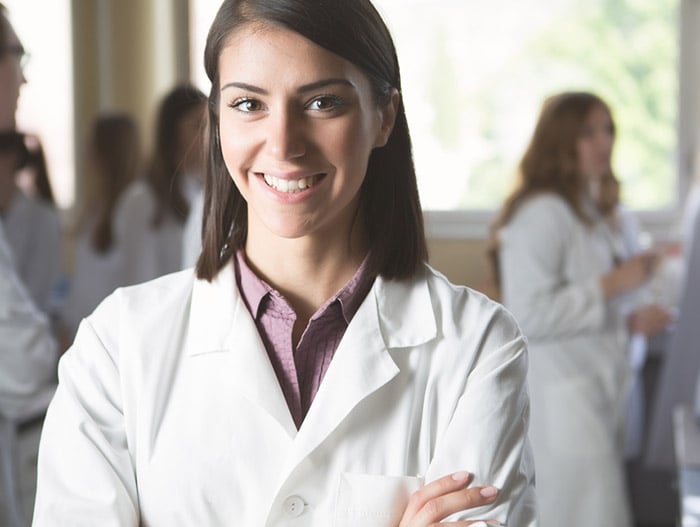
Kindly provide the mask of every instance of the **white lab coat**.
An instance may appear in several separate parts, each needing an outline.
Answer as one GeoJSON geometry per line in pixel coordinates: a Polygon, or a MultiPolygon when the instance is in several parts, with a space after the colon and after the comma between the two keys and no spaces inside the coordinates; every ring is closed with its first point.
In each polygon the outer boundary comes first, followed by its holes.
{"type": "Polygon", "coordinates": [[[117,290],[81,325],[74,345],[64,356],[59,367],[60,385],[46,418],[40,449],[34,526],[239,526],[394,526],[410,492],[426,481],[463,469],[475,472],[477,484],[491,483],[502,489],[502,497],[492,506],[461,514],[465,518],[495,518],[517,527],[534,525],[533,471],[527,440],[526,346],[515,323],[504,309],[476,292],[449,284],[444,277],[426,267],[425,275],[407,282],[377,280],[350,323],[301,428],[297,431],[256,326],[237,290],[231,264],[211,283],[193,279],[191,269],[139,286],[117,290]]]}
{"type": "Polygon", "coordinates": [[[0,417],[20,421],[35,414],[47,400],[45,394],[47,390],[51,392],[55,386],[56,365],[57,355],[48,318],[36,308],[27,291],[14,272],[11,251],[6,240],[2,222],[0,222],[0,417]]]}
{"type": "MultiPolygon", "coordinates": [[[[121,197],[115,211],[115,218],[114,222],[117,241],[124,255],[124,281],[122,285],[129,285],[139,283],[183,269],[182,263],[184,223],[179,222],[168,214],[159,226],[153,227],[152,220],[156,206],[155,195],[145,180],[139,179],[130,184],[121,197]]],[[[185,195],[190,203],[196,192],[196,188],[201,185],[190,176],[182,176],[185,195]]]]}
{"type": "Polygon", "coordinates": [[[63,327],[73,338],[81,320],[90,314],[104,298],[118,287],[125,284],[124,272],[123,255],[116,243],[105,253],[98,253],[92,245],[91,237],[92,233],[86,231],[77,235],[74,270],[67,295],[60,310],[60,319],[63,327]]]}
{"type": "Polygon", "coordinates": [[[17,426],[23,422],[42,415],[55,388],[56,360],[56,351],[47,317],[38,310],[15,273],[13,258],[0,220],[0,525],[7,527],[18,527],[24,524],[22,517],[20,488],[17,473],[18,452],[17,447],[17,426]]]}
{"type": "Polygon", "coordinates": [[[625,489],[621,439],[629,373],[627,361],[625,320],[618,306],[605,302],[599,281],[601,275],[612,268],[615,243],[608,224],[600,220],[590,227],[582,224],[562,198],[551,194],[542,194],[531,198],[521,206],[500,234],[500,271],[504,304],[512,311],[527,338],[530,355],[529,386],[532,403],[531,436],[535,458],[538,506],[540,527],[607,525],[621,527],[630,526],[630,512],[625,489]]]}
{"type": "Polygon", "coordinates": [[[45,312],[51,312],[53,296],[62,276],[61,237],[61,227],[56,209],[37,198],[29,197],[18,190],[3,218],[8,243],[14,255],[17,274],[22,281],[37,307],[45,312]]]}

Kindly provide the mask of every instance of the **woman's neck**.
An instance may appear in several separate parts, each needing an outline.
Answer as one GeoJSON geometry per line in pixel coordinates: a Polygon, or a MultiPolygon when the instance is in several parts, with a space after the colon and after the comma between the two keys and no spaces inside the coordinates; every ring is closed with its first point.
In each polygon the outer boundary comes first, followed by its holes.
{"type": "Polygon", "coordinates": [[[300,322],[306,323],[311,316],[332,296],[336,293],[352,278],[367,254],[367,245],[363,236],[357,235],[345,240],[310,236],[299,239],[280,239],[274,244],[256,244],[249,241],[246,245],[246,256],[248,263],[254,271],[284,296],[294,309],[300,322]]]}

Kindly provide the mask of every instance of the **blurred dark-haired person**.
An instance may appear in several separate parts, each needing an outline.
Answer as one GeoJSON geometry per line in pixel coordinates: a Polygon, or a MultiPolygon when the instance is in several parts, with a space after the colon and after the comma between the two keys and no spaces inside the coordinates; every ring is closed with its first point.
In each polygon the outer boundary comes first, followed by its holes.
{"type": "Polygon", "coordinates": [[[128,186],[142,174],[142,152],[140,132],[136,121],[129,115],[121,113],[111,113],[98,116],[94,122],[88,144],[86,160],[86,194],[76,227],[76,248],[75,261],[67,296],[61,310],[60,318],[63,337],[71,342],[81,320],[92,312],[102,299],[126,282],[123,253],[118,243],[115,228],[115,212],[118,201],[128,186]]]}
{"type": "MultiPolygon", "coordinates": [[[[5,231],[5,220],[16,204],[17,189],[15,179],[17,170],[25,161],[27,154],[23,135],[15,130],[15,114],[20,87],[24,82],[22,67],[24,50],[9,20],[4,6],[0,3],[0,525],[8,527],[25,527],[24,504],[33,501],[32,483],[26,488],[21,482],[18,461],[28,455],[34,458],[36,444],[18,437],[18,427],[42,416],[55,389],[56,367],[56,348],[49,319],[38,308],[17,272],[17,255],[13,253],[5,231]],[[21,441],[23,456],[17,446],[21,441]]],[[[54,261],[61,258],[55,253],[51,256],[54,261]]],[[[23,236],[31,236],[32,232],[24,232],[23,236]]]]}
{"type": "Polygon", "coordinates": [[[62,276],[61,237],[61,226],[56,208],[40,199],[25,194],[18,186],[16,179],[21,168],[27,163],[29,156],[25,143],[24,135],[18,132],[15,125],[15,114],[21,86],[26,82],[23,72],[24,61],[27,55],[5,12],[4,7],[0,4],[3,14],[0,18],[0,212],[5,228],[7,240],[14,254],[15,268],[37,306],[46,313],[50,310],[52,298],[62,276]]]}
{"type": "Polygon", "coordinates": [[[182,269],[183,233],[193,200],[201,190],[203,174],[203,127],[206,105],[206,97],[200,90],[189,84],[182,84],[175,87],[164,96],[160,103],[156,120],[155,144],[146,168],[145,177],[132,182],[122,196],[116,208],[115,227],[117,240],[123,252],[125,269],[124,284],[129,285],[149,280],[182,269]]]}

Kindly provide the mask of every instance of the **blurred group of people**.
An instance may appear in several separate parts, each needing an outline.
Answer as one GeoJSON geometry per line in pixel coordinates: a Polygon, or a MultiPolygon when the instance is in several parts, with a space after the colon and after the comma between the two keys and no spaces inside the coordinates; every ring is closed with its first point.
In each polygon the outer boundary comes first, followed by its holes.
{"type": "Polygon", "coordinates": [[[52,192],[42,148],[38,138],[13,130],[0,136],[0,150],[17,152],[0,184],[0,211],[8,242],[13,252],[16,271],[38,308],[51,319],[62,350],[70,343],[81,320],[91,312],[105,296],[118,287],[146,281],[191,265],[197,255],[201,215],[202,176],[203,150],[202,130],[206,97],[200,90],[188,83],[175,87],[162,98],[156,120],[153,153],[149,156],[144,153],[142,135],[135,117],[123,112],[104,113],[95,118],[87,139],[84,160],[84,193],[75,222],[63,228],[52,192]],[[62,256],[63,247],[75,248],[62,256]],[[70,272],[64,270],[65,261],[70,262],[70,272]],[[197,210],[191,215],[193,204],[197,210]]]}
{"type": "Polygon", "coordinates": [[[174,88],[163,98],[158,111],[152,157],[144,160],[140,131],[134,118],[122,112],[97,116],[93,125],[86,156],[86,195],[74,231],[76,246],[74,268],[59,315],[59,321],[67,343],[71,341],[82,318],[89,314],[103,298],[117,287],[139,283],[181,269],[195,258],[189,252],[196,253],[201,225],[201,209],[190,214],[194,204],[200,200],[203,189],[203,149],[202,132],[206,96],[199,90],[187,83],[174,88]],[[185,241],[185,232],[195,238],[185,241]],[[188,220],[193,227],[186,229],[188,220]]]}

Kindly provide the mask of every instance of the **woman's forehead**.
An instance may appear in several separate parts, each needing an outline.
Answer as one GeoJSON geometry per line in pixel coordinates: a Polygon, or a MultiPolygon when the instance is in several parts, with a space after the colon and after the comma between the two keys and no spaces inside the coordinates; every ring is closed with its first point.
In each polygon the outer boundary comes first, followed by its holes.
{"type": "Polygon", "coordinates": [[[232,81],[224,77],[241,75],[250,75],[277,78],[281,81],[291,77],[302,83],[305,77],[311,80],[327,76],[354,77],[361,73],[358,68],[345,59],[313,42],[300,34],[288,29],[268,24],[248,24],[237,29],[230,34],[221,50],[219,58],[219,67],[222,84],[232,81]]]}

